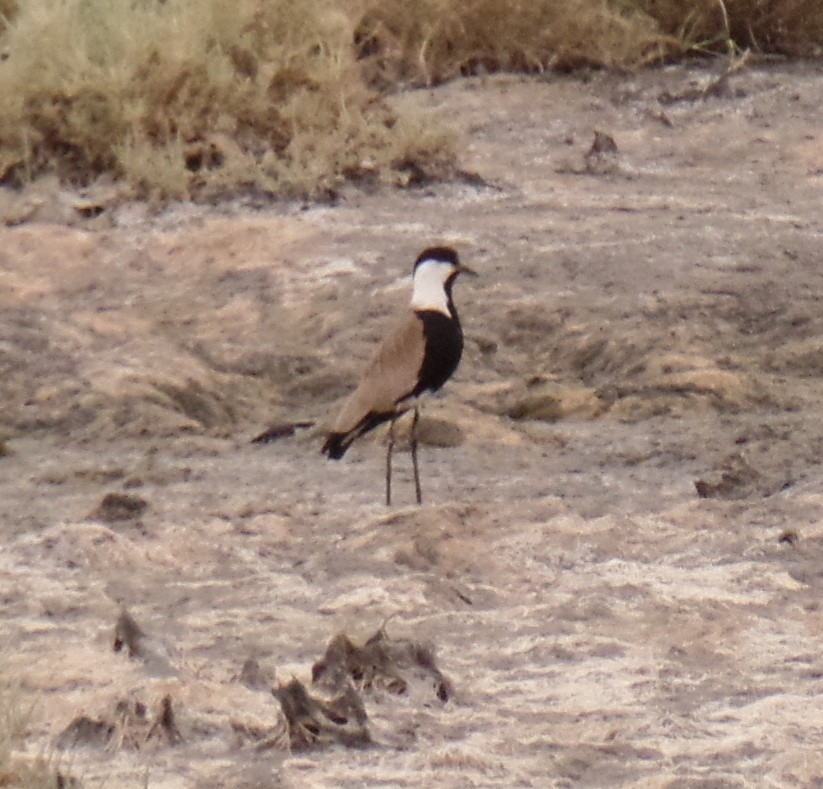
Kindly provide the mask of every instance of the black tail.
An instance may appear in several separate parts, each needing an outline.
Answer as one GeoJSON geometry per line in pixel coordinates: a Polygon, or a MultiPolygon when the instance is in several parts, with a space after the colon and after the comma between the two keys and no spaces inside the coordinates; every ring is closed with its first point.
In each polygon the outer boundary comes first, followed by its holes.
{"type": "Polygon", "coordinates": [[[297,429],[303,429],[312,427],[314,423],[310,421],[295,422],[281,423],[273,425],[263,432],[251,440],[251,443],[267,443],[282,438],[294,435],[297,429]]]}
{"type": "Polygon", "coordinates": [[[362,435],[370,431],[379,425],[396,417],[396,411],[386,413],[369,413],[352,429],[345,433],[335,432],[329,433],[321,449],[322,454],[327,455],[329,459],[337,460],[343,457],[351,444],[362,435]]]}
{"type": "Polygon", "coordinates": [[[338,460],[343,457],[351,441],[345,442],[347,434],[337,433],[332,433],[328,435],[326,440],[322,447],[321,452],[329,457],[329,459],[338,460]]]}

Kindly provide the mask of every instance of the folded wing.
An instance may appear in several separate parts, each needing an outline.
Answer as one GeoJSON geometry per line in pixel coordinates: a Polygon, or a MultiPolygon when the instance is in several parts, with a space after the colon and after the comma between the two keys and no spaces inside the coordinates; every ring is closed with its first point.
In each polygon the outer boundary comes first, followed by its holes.
{"type": "Polygon", "coordinates": [[[387,336],[371,360],[357,388],[345,403],[323,447],[323,452],[333,459],[341,458],[350,444],[358,437],[393,417],[397,413],[403,410],[403,401],[411,396],[418,384],[425,351],[424,325],[422,319],[411,311],[406,320],[387,336]]]}

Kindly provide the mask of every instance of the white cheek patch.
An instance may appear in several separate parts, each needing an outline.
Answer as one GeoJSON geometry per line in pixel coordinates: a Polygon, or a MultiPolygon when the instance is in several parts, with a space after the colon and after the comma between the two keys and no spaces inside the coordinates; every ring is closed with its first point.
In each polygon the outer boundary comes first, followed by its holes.
{"type": "Polygon", "coordinates": [[[412,310],[433,310],[449,315],[448,301],[444,286],[447,279],[453,270],[453,266],[449,263],[432,260],[420,263],[415,270],[413,281],[413,292],[411,302],[412,310]]]}

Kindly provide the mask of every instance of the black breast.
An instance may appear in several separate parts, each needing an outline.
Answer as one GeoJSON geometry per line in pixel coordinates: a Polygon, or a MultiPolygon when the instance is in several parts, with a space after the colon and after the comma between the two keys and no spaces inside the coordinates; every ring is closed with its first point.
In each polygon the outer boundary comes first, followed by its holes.
{"type": "Polygon", "coordinates": [[[426,390],[436,391],[446,382],[456,369],[461,358],[463,347],[463,336],[458,317],[450,317],[438,311],[421,310],[416,313],[423,323],[425,342],[425,353],[420,372],[419,382],[412,395],[417,396],[426,390]]]}

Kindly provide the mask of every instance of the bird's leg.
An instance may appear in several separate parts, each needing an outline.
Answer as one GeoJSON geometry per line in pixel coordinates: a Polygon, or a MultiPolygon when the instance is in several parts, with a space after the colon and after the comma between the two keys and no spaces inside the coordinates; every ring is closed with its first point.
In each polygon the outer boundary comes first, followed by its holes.
{"type": "Polygon", "coordinates": [[[413,466],[415,486],[417,504],[422,505],[422,493],[419,475],[417,452],[417,428],[419,417],[419,410],[415,405],[411,430],[410,448],[413,466]]]}
{"type": "Polygon", "coordinates": [[[391,461],[394,444],[394,426],[396,417],[393,417],[390,422],[389,427],[389,431],[387,447],[386,466],[386,505],[391,506],[391,488],[392,466],[391,461]]]}

